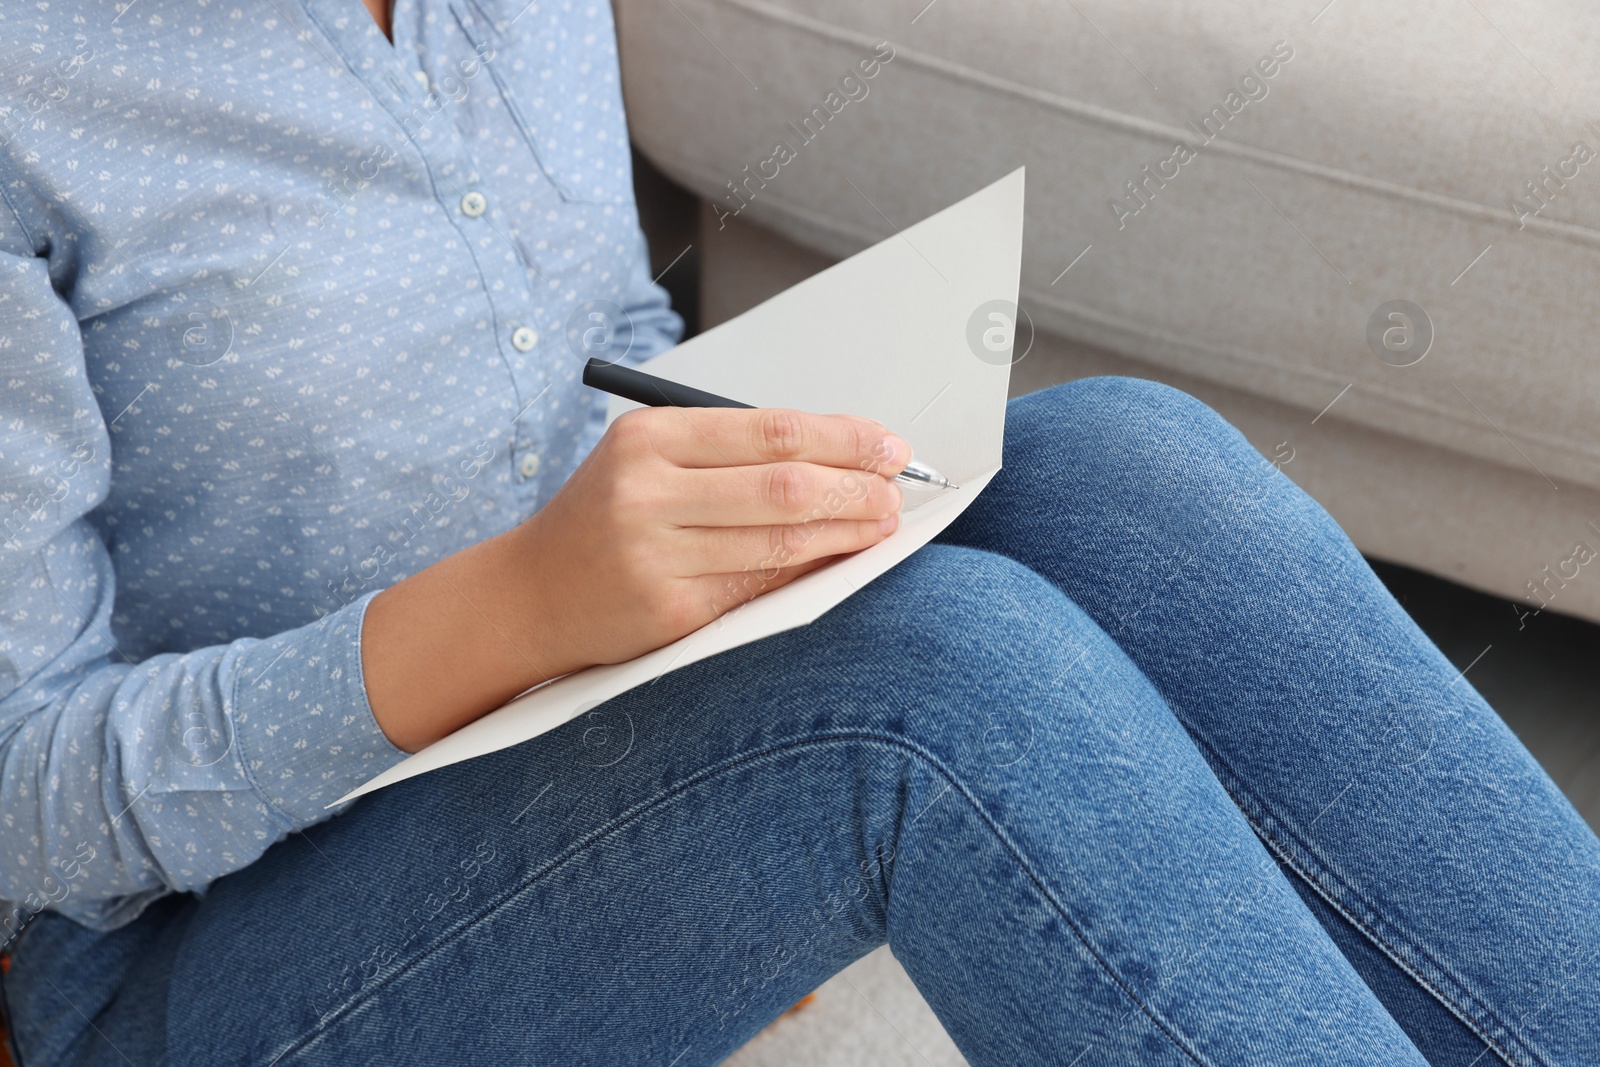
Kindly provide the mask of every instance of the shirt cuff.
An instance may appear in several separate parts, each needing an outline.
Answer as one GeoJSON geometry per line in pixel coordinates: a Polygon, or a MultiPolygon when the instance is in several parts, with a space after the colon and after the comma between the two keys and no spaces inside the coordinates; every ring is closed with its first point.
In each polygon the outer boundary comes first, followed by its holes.
{"type": "Polygon", "coordinates": [[[349,805],[328,809],[329,804],[410,755],[390,742],[376,721],[369,702],[361,659],[361,639],[367,606],[382,590],[374,590],[311,624],[249,645],[240,652],[233,680],[232,719],[239,760],[256,791],[290,830],[299,830],[345,810],[349,805]]]}

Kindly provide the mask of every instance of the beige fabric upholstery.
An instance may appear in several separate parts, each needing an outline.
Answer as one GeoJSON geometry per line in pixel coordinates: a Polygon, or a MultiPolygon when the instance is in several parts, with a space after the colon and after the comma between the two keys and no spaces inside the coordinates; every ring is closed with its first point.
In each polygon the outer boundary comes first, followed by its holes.
{"type": "MultiPolygon", "coordinates": [[[[1584,112],[1599,90],[1600,11],[1571,0],[1526,0],[1518,6],[1336,0],[1332,4],[1128,3],[1123,0],[847,3],[843,0],[617,0],[626,92],[634,141],[655,163],[716,206],[702,251],[708,306],[794,271],[717,253],[768,242],[730,238],[732,227],[751,222],[825,258],[838,258],[886,236],[1025,162],[1030,169],[1022,302],[1041,334],[1016,376],[1030,387],[1085,373],[1135,373],[1172,381],[1217,406],[1264,449],[1288,439],[1296,453],[1288,472],[1323,502],[1364,550],[1520,600],[1533,579],[1556,591],[1550,608],[1600,619],[1600,577],[1590,567],[1558,587],[1547,578],[1580,540],[1600,549],[1600,373],[1592,356],[1600,243],[1600,114],[1584,112]],[[1422,307],[1435,335],[1425,358],[1407,367],[1380,361],[1368,343],[1368,325],[1379,306],[1401,299],[1422,307]]],[[[768,261],[794,253],[788,241],[768,248],[768,261]]]]}

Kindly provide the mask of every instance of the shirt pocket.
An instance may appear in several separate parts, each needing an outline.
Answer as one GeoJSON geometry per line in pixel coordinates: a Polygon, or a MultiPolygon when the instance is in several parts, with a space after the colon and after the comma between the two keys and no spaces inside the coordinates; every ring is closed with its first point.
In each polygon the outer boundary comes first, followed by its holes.
{"type": "Polygon", "coordinates": [[[461,29],[481,57],[513,121],[539,168],[566,203],[623,204],[633,200],[630,155],[611,9],[603,0],[576,3],[565,0],[450,0],[449,7],[461,29]]]}

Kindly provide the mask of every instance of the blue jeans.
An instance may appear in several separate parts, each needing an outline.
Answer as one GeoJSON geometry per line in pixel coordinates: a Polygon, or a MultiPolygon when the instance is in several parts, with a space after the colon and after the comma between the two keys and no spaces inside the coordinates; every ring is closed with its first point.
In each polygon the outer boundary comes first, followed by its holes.
{"type": "Polygon", "coordinates": [[[169,896],[130,926],[103,936],[47,914],[25,932],[3,986],[24,1067],[41,1065],[716,1064],[824,979],[886,941],[972,1064],[1597,1065],[1600,1054],[1600,843],[1494,712],[1396,604],[1330,517],[1198,400],[1150,382],[1098,377],[1011,401],[1003,473],[941,538],[813,623],[676,670],[526,744],[388,788],[193,896],[169,896]]]}

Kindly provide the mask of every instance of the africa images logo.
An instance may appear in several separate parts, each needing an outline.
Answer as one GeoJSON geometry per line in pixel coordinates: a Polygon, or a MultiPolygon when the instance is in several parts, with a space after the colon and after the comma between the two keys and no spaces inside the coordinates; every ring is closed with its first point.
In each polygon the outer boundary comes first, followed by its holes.
{"type": "Polygon", "coordinates": [[[1238,79],[1237,88],[1229,93],[1196,123],[1192,120],[1185,123],[1196,136],[1195,141],[1184,140],[1177,142],[1170,154],[1153,165],[1148,164],[1141,168],[1142,177],[1127,180],[1124,184],[1124,195],[1110,198],[1109,204],[1119,230],[1124,229],[1128,219],[1138,215],[1153,201],[1157,192],[1179,177],[1183,167],[1192,162],[1252,102],[1265,99],[1270,91],[1269,83],[1296,54],[1288,41],[1279,41],[1238,79]]]}
{"type": "Polygon", "coordinates": [[[875,77],[895,56],[895,50],[886,40],[875,47],[873,56],[862,59],[839,79],[837,88],[829,90],[821,103],[801,118],[799,126],[791,120],[787,124],[796,136],[798,148],[785,141],[776,142],[771,155],[757,164],[753,174],[749,163],[743,167],[744,179],[736,185],[732,179],[726,182],[732,198],[737,201],[737,207],[714,205],[720,229],[724,228],[727,218],[737,216],[766,184],[779,176],[782,167],[799,157],[799,150],[819,137],[829,121],[843,112],[850,102],[864,100],[870,91],[867,81],[875,77]]]}

